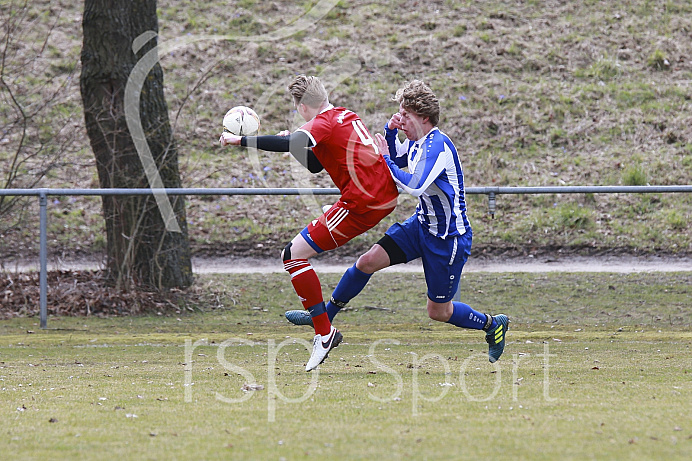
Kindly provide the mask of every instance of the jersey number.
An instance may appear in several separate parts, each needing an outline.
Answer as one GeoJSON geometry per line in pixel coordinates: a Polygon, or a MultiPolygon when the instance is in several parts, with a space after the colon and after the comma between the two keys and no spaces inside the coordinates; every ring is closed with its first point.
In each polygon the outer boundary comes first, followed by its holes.
{"type": "Polygon", "coordinates": [[[372,145],[375,151],[375,154],[379,154],[379,151],[372,138],[367,130],[364,126],[361,120],[356,120],[351,122],[354,130],[358,135],[362,143],[366,146],[372,145]]]}

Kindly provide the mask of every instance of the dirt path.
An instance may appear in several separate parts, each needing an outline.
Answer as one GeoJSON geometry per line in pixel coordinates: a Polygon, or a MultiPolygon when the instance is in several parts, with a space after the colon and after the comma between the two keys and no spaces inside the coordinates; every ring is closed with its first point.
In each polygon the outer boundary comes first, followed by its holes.
{"type": "MultiPolygon", "coordinates": [[[[506,259],[496,258],[489,259],[471,258],[465,267],[463,272],[530,272],[534,273],[547,272],[615,272],[619,273],[692,271],[692,257],[677,258],[669,257],[602,256],[596,257],[566,256],[564,257],[531,257],[506,259]]],[[[230,273],[265,273],[284,272],[279,260],[248,258],[193,258],[193,272],[197,274],[230,273]]],[[[103,267],[98,261],[86,259],[72,260],[63,260],[54,258],[49,261],[49,270],[94,270],[103,267]]],[[[312,263],[318,273],[343,273],[355,260],[338,260],[330,259],[326,256],[313,259],[312,263]]],[[[38,270],[39,266],[38,260],[24,260],[22,261],[3,261],[0,269],[15,272],[38,270]]],[[[394,272],[423,272],[419,260],[408,264],[394,266],[383,270],[394,272]]]]}
{"type": "MultiPolygon", "coordinates": [[[[507,260],[493,259],[470,259],[464,268],[464,272],[612,272],[624,273],[645,272],[665,272],[692,271],[692,258],[673,258],[601,257],[597,258],[583,257],[555,258],[533,258],[527,257],[507,260]]],[[[196,273],[254,273],[283,272],[283,268],[279,261],[246,259],[224,260],[207,260],[193,260],[194,269],[196,273]]],[[[354,261],[335,261],[315,259],[312,263],[317,272],[330,273],[343,273],[354,261]]],[[[394,272],[422,272],[422,266],[419,261],[391,267],[383,270],[394,272]]]]}

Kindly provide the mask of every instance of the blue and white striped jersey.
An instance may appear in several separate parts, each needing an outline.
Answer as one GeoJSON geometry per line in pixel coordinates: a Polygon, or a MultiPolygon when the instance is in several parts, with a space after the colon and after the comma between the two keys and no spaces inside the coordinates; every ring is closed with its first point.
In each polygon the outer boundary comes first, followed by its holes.
{"type": "Polygon", "coordinates": [[[385,136],[389,149],[389,154],[384,156],[396,184],[406,192],[420,198],[416,211],[419,222],[433,235],[442,238],[464,234],[470,227],[466,214],[466,207],[462,166],[455,147],[451,140],[436,127],[420,140],[414,142],[407,139],[403,143],[399,141],[396,129],[391,130],[385,125],[385,136]],[[401,170],[407,168],[408,172],[401,170]]]}

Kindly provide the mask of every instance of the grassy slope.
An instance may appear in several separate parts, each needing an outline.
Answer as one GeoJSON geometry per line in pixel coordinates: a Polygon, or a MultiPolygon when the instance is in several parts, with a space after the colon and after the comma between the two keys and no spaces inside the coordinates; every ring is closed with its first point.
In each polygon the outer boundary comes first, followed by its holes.
{"type": "MultiPolygon", "coordinates": [[[[294,73],[324,74],[334,103],[355,109],[375,132],[397,107],[389,99],[402,82],[416,77],[428,81],[440,98],[442,106],[441,128],[451,136],[462,154],[467,186],[667,184],[692,184],[692,131],[690,105],[692,6],[686,3],[637,0],[624,4],[598,1],[430,2],[341,2],[306,30],[280,40],[256,42],[201,40],[169,50],[162,58],[169,106],[179,142],[184,185],[191,187],[332,186],[325,173],[310,178],[287,155],[221,149],[216,146],[222,113],[239,103],[254,107],[263,119],[263,132],[272,133],[297,123],[283,88],[294,73]]],[[[499,197],[496,219],[487,217],[485,197],[469,196],[476,252],[564,250],[691,253],[692,196],[682,195],[547,196],[499,197]]],[[[188,214],[194,247],[198,252],[273,255],[329,198],[224,198],[190,198],[188,214]]],[[[93,187],[98,183],[83,128],[78,87],[81,5],[46,0],[31,2],[32,34],[43,35],[50,19],[58,18],[46,59],[49,71],[39,79],[17,79],[29,96],[43,78],[64,79],[74,72],[59,108],[78,126],[68,161],[40,184],[49,187],[93,187]]],[[[240,1],[195,4],[159,1],[160,45],[180,37],[191,39],[214,33],[242,37],[279,30],[310,9],[315,3],[240,1]]],[[[61,199],[51,206],[51,250],[58,251],[90,250],[103,245],[98,199],[61,199]]],[[[31,224],[5,233],[0,254],[37,250],[31,224]]],[[[370,245],[391,222],[391,218],[344,250],[350,253],[370,245]]],[[[403,219],[411,213],[416,201],[405,197],[392,219],[403,219]]],[[[15,138],[0,146],[0,155],[8,156],[15,138]]]]}

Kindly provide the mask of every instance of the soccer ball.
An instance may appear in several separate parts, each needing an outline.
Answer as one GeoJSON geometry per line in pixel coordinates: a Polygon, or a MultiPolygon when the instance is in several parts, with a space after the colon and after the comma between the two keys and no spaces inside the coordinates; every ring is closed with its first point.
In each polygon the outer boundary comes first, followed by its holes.
{"type": "Polygon", "coordinates": [[[253,109],[245,106],[236,106],[228,111],[223,118],[223,124],[224,130],[238,136],[253,136],[258,133],[260,126],[260,121],[259,117],[253,109]]]}

